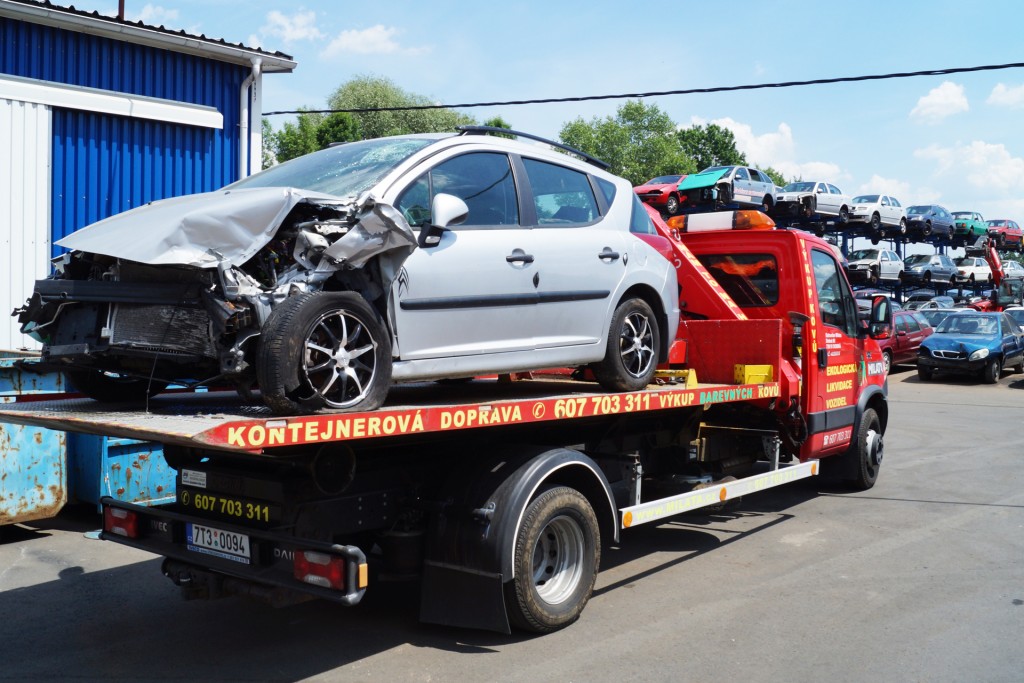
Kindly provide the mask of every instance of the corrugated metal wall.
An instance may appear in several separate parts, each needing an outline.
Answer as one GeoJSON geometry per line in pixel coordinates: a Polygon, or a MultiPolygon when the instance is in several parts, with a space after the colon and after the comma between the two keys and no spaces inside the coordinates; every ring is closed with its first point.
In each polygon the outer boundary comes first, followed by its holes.
{"type": "Polygon", "coordinates": [[[239,89],[250,70],[246,67],[0,17],[0,73],[217,107],[224,117],[224,130],[215,130],[59,109],[53,111],[52,235],[54,241],[90,223],[156,199],[217,189],[238,177],[239,89]]]}
{"type": "Polygon", "coordinates": [[[0,99],[0,216],[0,349],[39,348],[38,343],[19,333],[17,322],[6,316],[16,307],[21,306],[32,293],[34,281],[48,275],[50,247],[49,237],[51,132],[50,110],[46,106],[0,99]]]}

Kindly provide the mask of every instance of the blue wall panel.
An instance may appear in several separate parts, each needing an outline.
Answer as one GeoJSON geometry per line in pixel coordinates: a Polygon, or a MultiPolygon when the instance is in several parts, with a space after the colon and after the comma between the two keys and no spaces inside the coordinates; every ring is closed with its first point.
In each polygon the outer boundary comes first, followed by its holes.
{"type": "Polygon", "coordinates": [[[56,108],[53,113],[52,232],[54,241],[90,223],[153,200],[216,189],[238,178],[239,90],[249,71],[248,67],[0,17],[0,73],[216,107],[224,116],[224,129],[218,130],[56,108]]]}

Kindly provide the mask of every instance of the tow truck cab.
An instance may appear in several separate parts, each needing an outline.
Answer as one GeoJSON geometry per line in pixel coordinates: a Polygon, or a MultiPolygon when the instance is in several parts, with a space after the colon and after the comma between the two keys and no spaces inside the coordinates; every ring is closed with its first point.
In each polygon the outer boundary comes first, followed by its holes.
{"type": "MultiPolygon", "coordinates": [[[[884,336],[893,323],[888,301],[879,296],[873,305],[871,320],[866,324],[859,319],[852,289],[829,243],[803,231],[774,229],[774,223],[758,212],[736,212],[733,230],[686,229],[686,219],[669,221],[669,236],[687,249],[717,282],[747,320],[781,320],[780,397],[774,409],[803,424],[791,425],[791,430],[805,430],[805,438],[799,444],[799,460],[844,453],[858,436],[866,410],[871,409],[883,433],[888,419],[884,360],[876,339],[884,336]]],[[[692,321],[707,317],[699,296],[694,296],[698,284],[681,275],[681,308],[692,321]]],[[[678,337],[685,339],[689,326],[684,318],[678,337]]],[[[750,345],[751,338],[737,340],[737,345],[750,345]]],[[[690,348],[689,356],[701,350],[690,348]]]]}

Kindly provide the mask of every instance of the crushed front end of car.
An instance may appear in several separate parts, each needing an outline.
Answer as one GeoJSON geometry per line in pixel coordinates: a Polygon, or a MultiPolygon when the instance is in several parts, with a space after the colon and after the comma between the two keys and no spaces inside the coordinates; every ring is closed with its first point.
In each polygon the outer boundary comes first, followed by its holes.
{"type": "Polygon", "coordinates": [[[262,328],[276,306],[294,296],[323,291],[354,291],[385,316],[387,291],[398,268],[415,246],[415,236],[400,212],[367,193],[350,200],[288,187],[232,189],[160,201],[111,217],[64,238],[56,244],[72,250],[55,259],[53,275],[37,283],[26,305],[14,311],[24,332],[42,343],[42,363],[63,372],[78,391],[102,401],[137,401],[160,392],[168,385],[233,385],[245,396],[256,381],[254,364],[262,328]]]}

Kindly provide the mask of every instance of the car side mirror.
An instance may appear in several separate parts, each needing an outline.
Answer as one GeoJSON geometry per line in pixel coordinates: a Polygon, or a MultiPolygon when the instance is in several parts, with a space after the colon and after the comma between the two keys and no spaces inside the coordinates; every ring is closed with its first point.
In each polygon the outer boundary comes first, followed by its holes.
{"type": "Polygon", "coordinates": [[[431,223],[421,229],[418,242],[420,248],[430,248],[440,243],[443,232],[452,226],[458,225],[464,222],[468,216],[469,208],[461,198],[445,193],[439,193],[433,199],[431,206],[431,223]]]}
{"type": "Polygon", "coordinates": [[[868,326],[868,333],[871,338],[876,339],[886,339],[892,335],[893,325],[893,313],[891,303],[888,297],[879,295],[873,298],[868,326]]]}

